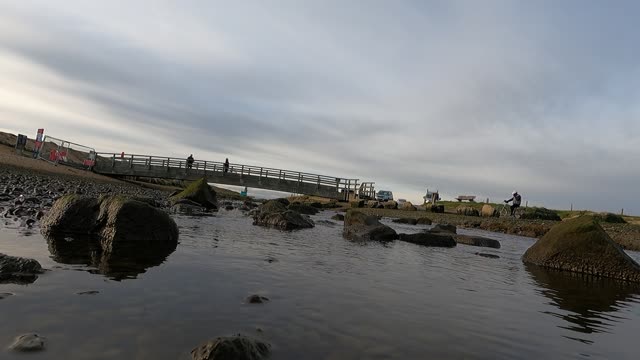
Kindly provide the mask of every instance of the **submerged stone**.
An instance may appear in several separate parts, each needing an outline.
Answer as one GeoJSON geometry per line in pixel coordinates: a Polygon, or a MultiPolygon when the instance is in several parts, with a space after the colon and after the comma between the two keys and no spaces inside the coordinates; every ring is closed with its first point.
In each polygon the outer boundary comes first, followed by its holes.
{"type": "Polygon", "coordinates": [[[287,209],[283,202],[276,200],[270,200],[263,204],[253,216],[254,221],[254,225],[269,227],[285,230],[294,230],[314,227],[314,223],[308,216],[304,216],[295,211],[287,209]]]}
{"type": "Polygon", "coordinates": [[[455,235],[454,238],[457,243],[462,244],[481,247],[499,248],[502,246],[498,240],[478,236],[462,235],[455,235]]]}
{"type": "Polygon", "coordinates": [[[425,246],[436,247],[456,247],[456,242],[450,234],[438,233],[422,232],[424,233],[406,234],[399,234],[399,240],[425,246]]]}
{"type": "Polygon", "coordinates": [[[36,260],[32,259],[11,256],[0,253],[0,283],[28,284],[34,282],[37,278],[37,274],[41,274],[43,270],[40,264],[36,260]]]}

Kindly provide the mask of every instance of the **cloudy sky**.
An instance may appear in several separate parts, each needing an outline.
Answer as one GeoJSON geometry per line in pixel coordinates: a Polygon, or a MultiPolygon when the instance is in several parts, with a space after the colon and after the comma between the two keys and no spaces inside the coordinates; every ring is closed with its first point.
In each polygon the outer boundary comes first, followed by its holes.
{"type": "Polygon", "coordinates": [[[446,195],[473,194],[494,200],[507,198],[517,188],[530,203],[558,208],[570,207],[640,213],[640,43],[638,39],[639,2],[635,1],[360,1],[86,1],[0,1],[0,128],[33,136],[39,126],[48,134],[107,151],[182,156],[192,153],[197,158],[267,166],[375,181],[378,189],[392,189],[397,196],[418,202],[428,186],[446,195]]]}

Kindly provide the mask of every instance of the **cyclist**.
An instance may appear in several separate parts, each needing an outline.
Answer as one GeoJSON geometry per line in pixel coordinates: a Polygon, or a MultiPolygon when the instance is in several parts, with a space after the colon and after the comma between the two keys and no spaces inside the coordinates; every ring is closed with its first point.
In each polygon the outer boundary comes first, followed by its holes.
{"type": "Polygon", "coordinates": [[[510,205],[511,211],[511,216],[514,216],[515,209],[521,206],[521,196],[518,192],[514,190],[512,193],[512,198],[508,199],[509,200],[504,200],[505,203],[513,202],[511,206],[510,205]]]}

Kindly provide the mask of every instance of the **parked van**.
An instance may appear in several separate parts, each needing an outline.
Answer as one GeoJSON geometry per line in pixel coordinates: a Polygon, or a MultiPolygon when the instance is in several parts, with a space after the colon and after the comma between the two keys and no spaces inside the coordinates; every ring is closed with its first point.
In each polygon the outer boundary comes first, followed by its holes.
{"type": "Polygon", "coordinates": [[[393,200],[393,194],[391,191],[381,190],[377,192],[376,197],[377,200],[382,202],[383,201],[388,201],[393,200]]]}

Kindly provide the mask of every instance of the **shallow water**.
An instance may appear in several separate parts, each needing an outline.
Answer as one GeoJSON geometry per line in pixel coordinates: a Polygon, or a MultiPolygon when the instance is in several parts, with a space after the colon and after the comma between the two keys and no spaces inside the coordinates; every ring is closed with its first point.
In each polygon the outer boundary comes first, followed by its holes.
{"type": "MultiPolygon", "coordinates": [[[[0,301],[0,358],[26,358],[3,350],[17,334],[36,331],[48,339],[46,352],[27,355],[34,359],[188,359],[190,350],[211,337],[241,333],[265,340],[273,345],[273,359],[531,359],[546,358],[637,359],[636,341],[640,328],[640,289],[615,282],[548,271],[523,265],[520,257],[535,239],[463,229],[460,233],[479,234],[501,240],[501,250],[460,245],[453,249],[423,247],[398,241],[390,244],[348,242],[341,237],[342,225],[329,220],[329,211],[314,217],[318,226],[308,230],[285,232],[252,226],[250,219],[233,210],[208,218],[176,217],[181,233],[179,247],[169,254],[150,254],[137,258],[96,258],[95,252],[86,246],[72,251],[59,246],[50,246],[36,230],[26,230],[6,224],[0,225],[0,253],[35,258],[49,271],[29,285],[0,284],[0,293],[14,293],[0,301]],[[251,305],[243,303],[246,296],[258,293],[271,299],[265,304],[251,305]],[[497,259],[478,256],[477,252],[499,255],[497,259]]],[[[415,232],[425,227],[384,222],[403,232],[415,232]]]]}

